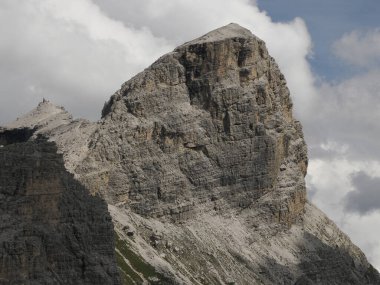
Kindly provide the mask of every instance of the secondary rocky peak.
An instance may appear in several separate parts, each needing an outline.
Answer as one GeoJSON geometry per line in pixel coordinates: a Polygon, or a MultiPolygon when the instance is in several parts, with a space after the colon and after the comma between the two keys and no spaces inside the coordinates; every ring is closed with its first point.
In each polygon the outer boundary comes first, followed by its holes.
{"type": "MultiPolygon", "coordinates": [[[[90,136],[96,128],[96,124],[84,119],[73,119],[73,117],[70,113],[66,111],[64,107],[58,106],[48,100],[44,99],[38,105],[38,106],[26,114],[18,118],[14,121],[5,126],[5,130],[19,129],[18,133],[30,133],[33,138],[37,138],[37,136],[41,135],[56,143],[58,147],[59,152],[63,153],[65,160],[65,167],[74,174],[74,169],[86,155],[90,136]]],[[[14,132],[9,132],[13,136],[14,132]]]]}
{"type": "Polygon", "coordinates": [[[59,121],[62,123],[70,121],[72,117],[63,107],[57,106],[45,99],[38,104],[38,106],[28,113],[18,118],[14,121],[5,126],[11,128],[29,127],[32,128],[39,125],[50,123],[54,120],[55,121],[59,121]]]}

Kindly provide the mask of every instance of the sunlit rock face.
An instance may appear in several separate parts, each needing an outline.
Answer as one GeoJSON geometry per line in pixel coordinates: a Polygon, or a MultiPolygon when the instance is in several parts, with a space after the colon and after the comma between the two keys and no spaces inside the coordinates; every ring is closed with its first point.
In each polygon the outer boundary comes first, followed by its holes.
{"type": "Polygon", "coordinates": [[[87,174],[89,168],[99,169],[98,165],[107,165],[107,169],[101,168],[102,173],[95,172],[85,180],[93,189],[97,188],[115,203],[125,203],[135,212],[147,217],[167,217],[172,220],[185,219],[195,214],[197,205],[204,204],[212,211],[222,211],[226,208],[246,208],[266,194],[275,192],[284,205],[274,205],[273,214],[279,220],[290,224],[304,210],[305,192],[304,178],[307,162],[306,147],[300,125],[292,116],[292,106],[285,80],[274,60],[268,54],[264,42],[252,35],[248,30],[233,24],[176,48],[173,52],[163,56],[147,69],[124,84],[103,108],[103,120],[93,139],[94,144],[86,164],[76,172],[87,174]]]}

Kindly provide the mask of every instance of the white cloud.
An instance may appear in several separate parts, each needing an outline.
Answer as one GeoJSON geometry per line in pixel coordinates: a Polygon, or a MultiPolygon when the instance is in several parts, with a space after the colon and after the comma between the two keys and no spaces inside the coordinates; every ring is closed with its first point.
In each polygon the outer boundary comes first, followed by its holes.
{"type": "Polygon", "coordinates": [[[334,43],[333,48],[336,55],[345,61],[351,64],[361,66],[371,66],[380,64],[380,29],[376,29],[365,32],[359,31],[352,31],[344,35],[338,40],[334,43]]]}
{"type": "Polygon", "coordinates": [[[341,145],[335,141],[329,140],[329,141],[322,143],[320,146],[321,149],[328,152],[335,152],[339,154],[346,154],[349,149],[349,146],[346,144],[341,145]]]}
{"type": "Polygon", "coordinates": [[[309,169],[307,179],[307,184],[309,189],[317,189],[313,192],[312,201],[337,223],[340,228],[349,235],[353,242],[359,246],[366,254],[375,267],[380,268],[380,242],[378,238],[380,225],[380,212],[368,212],[364,215],[356,211],[352,211],[347,212],[345,201],[348,194],[354,191],[360,192],[359,185],[353,184],[353,177],[358,173],[364,173],[369,177],[380,179],[380,161],[372,160],[365,161],[361,160],[349,160],[342,158],[331,158],[329,159],[312,159],[309,163],[309,169]]]}
{"type": "MultiPolygon", "coordinates": [[[[378,142],[380,139],[380,126],[378,122],[380,121],[380,98],[380,70],[371,70],[337,83],[324,82],[318,88],[318,95],[313,102],[315,111],[306,116],[301,118],[304,125],[312,155],[317,154],[318,150],[334,142],[335,152],[339,153],[336,148],[341,147],[340,153],[347,148],[347,156],[357,159],[359,158],[366,159],[380,154],[380,146],[378,142]]],[[[318,155],[322,155],[319,151],[318,155]]]]}
{"type": "Polygon", "coordinates": [[[32,109],[44,97],[51,99],[55,103],[63,105],[76,115],[80,115],[94,119],[99,117],[102,105],[109,97],[123,82],[144,68],[163,53],[172,49],[171,45],[167,44],[165,40],[155,37],[146,29],[136,29],[125,27],[123,23],[107,17],[95,4],[87,0],[70,1],[26,0],[14,1],[6,0],[1,2],[0,11],[0,31],[2,38],[0,45],[0,55],[3,61],[0,67],[1,81],[0,90],[1,94],[0,101],[1,106],[7,106],[0,114],[0,121],[14,120],[17,115],[32,109]]]}

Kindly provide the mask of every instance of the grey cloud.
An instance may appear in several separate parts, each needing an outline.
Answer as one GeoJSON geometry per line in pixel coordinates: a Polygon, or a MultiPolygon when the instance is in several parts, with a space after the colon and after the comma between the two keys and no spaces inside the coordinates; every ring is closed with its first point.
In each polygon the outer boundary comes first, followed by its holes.
{"type": "Polygon", "coordinates": [[[316,194],[318,190],[314,184],[309,181],[308,180],[307,178],[307,196],[309,200],[313,200],[313,199],[316,194]]]}
{"type": "Polygon", "coordinates": [[[380,63],[380,29],[375,29],[364,32],[355,30],[351,32],[344,35],[333,44],[333,49],[335,54],[344,61],[350,64],[365,67],[369,67],[378,66],[380,63]]]}
{"type": "Polygon", "coordinates": [[[380,210],[380,177],[372,177],[368,176],[365,172],[362,171],[357,173],[352,176],[352,183],[356,190],[350,192],[345,196],[344,203],[345,203],[344,207],[347,212],[355,212],[364,215],[368,214],[375,211],[380,210]]]}

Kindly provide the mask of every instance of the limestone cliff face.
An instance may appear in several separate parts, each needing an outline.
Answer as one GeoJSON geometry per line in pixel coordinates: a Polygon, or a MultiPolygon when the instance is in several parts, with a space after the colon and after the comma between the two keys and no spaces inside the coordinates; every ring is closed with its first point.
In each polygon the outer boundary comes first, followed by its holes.
{"type": "MultiPolygon", "coordinates": [[[[305,177],[307,166],[307,153],[300,123],[293,118],[291,101],[284,77],[262,41],[240,26],[231,24],[185,44],[160,58],[148,68],[124,84],[105,105],[99,126],[90,138],[89,152],[81,165],[75,168],[77,175],[92,191],[101,193],[107,199],[118,234],[128,248],[169,278],[173,284],[380,284],[379,274],[368,263],[362,252],[326,217],[306,201],[305,177]]],[[[122,275],[130,282],[132,275],[126,268],[122,275]]],[[[118,253],[129,259],[119,247],[118,253]]]]}
{"type": "Polygon", "coordinates": [[[54,142],[48,142],[43,138],[30,139],[33,134],[33,130],[25,129],[3,130],[0,134],[0,201],[0,284],[120,284],[114,252],[114,238],[113,225],[105,203],[98,197],[90,196],[87,190],[66,171],[62,156],[57,154],[57,148],[54,142]]]}
{"type": "MultiPolygon", "coordinates": [[[[300,123],[293,118],[291,101],[285,79],[274,60],[269,55],[264,43],[249,31],[235,24],[230,24],[179,47],[159,59],[148,68],[125,83],[104,106],[101,120],[97,123],[74,120],[64,110],[44,101],[35,110],[13,123],[12,127],[33,127],[32,137],[43,134],[56,143],[63,155],[65,166],[93,194],[100,194],[107,202],[117,234],[116,253],[123,284],[380,284],[379,274],[368,262],[361,250],[322,213],[307,201],[304,178],[307,168],[307,153],[300,123]]],[[[85,207],[73,219],[83,221],[82,215],[96,214],[85,207]]],[[[52,211],[51,217],[62,215],[61,211],[52,211]]],[[[6,275],[15,274],[8,265],[6,275]]],[[[106,242],[99,231],[99,242],[106,242]]],[[[50,181],[59,181],[57,173],[50,181]]],[[[11,173],[4,173],[4,177],[12,177],[11,173]]],[[[89,195],[85,200],[97,199],[89,195]]],[[[80,261],[73,259],[76,265],[81,265],[80,261]]],[[[45,215],[43,211],[36,218],[45,215]]],[[[4,137],[5,144],[9,139],[4,137]]]]}
{"type": "Polygon", "coordinates": [[[246,208],[265,194],[275,192],[284,203],[272,210],[277,219],[290,224],[304,210],[305,196],[304,178],[307,163],[306,148],[300,124],[292,118],[292,106],[285,80],[274,60],[268,54],[264,42],[254,36],[248,31],[236,25],[230,25],[177,48],[173,52],[163,56],[150,67],[124,84],[104,107],[102,123],[93,138],[93,146],[85,164],[76,170],[90,187],[106,194],[113,203],[124,203],[135,212],[147,217],[166,217],[175,220],[191,217],[196,211],[196,205],[207,204],[210,210],[222,211],[226,208],[246,208]]]}

